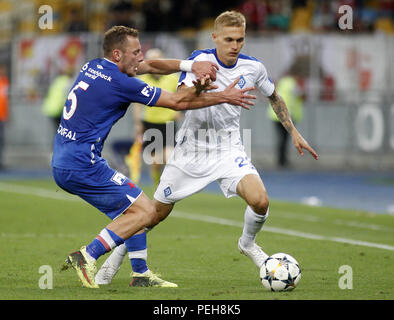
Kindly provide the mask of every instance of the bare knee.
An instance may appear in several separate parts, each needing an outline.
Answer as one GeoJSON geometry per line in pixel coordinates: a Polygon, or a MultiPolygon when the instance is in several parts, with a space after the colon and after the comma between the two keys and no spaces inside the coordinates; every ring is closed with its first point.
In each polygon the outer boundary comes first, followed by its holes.
{"type": "Polygon", "coordinates": [[[142,228],[154,226],[156,221],[156,210],[154,204],[149,201],[150,202],[145,202],[143,206],[132,206],[124,213],[129,214],[134,217],[133,223],[134,223],[142,228]]]}
{"type": "Polygon", "coordinates": [[[156,200],[154,202],[154,206],[153,213],[151,213],[153,216],[151,223],[152,224],[147,227],[151,228],[158,224],[168,216],[172,210],[174,205],[172,204],[164,204],[156,200]]]}
{"type": "Polygon", "coordinates": [[[263,183],[261,179],[258,175],[250,174],[243,177],[237,186],[237,192],[246,202],[253,211],[258,214],[264,215],[268,212],[269,202],[268,196],[265,188],[263,183]]]}
{"type": "Polygon", "coordinates": [[[261,195],[255,198],[250,201],[249,205],[254,212],[258,214],[264,215],[267,213],[269,205],[269,200],[267,194],[263,194],[265,195],[261,195]]]}

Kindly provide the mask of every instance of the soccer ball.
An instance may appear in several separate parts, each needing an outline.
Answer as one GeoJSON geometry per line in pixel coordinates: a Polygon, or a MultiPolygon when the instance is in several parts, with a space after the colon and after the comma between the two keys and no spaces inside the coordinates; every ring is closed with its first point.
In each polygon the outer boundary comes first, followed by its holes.
{"type": "Polygon", "coordinates": [[[276,253],[267,258],[260,269],[260,279],[264,287],[272,291],[289,291],[294,289],[297,285],[301,278],[301,271],[300,267],[298,263],[291,255],[284,253],[276,253]]]}

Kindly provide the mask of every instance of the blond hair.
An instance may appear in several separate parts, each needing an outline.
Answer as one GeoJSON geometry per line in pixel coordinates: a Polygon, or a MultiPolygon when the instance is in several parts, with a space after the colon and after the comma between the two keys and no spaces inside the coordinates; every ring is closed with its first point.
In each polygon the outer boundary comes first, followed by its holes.
{"type": "Polygon", "coordinates": [[[224,27],[228,26],[233,27],[246,27],[246,21],[245,17],[242,13],[235,11],[226,11],[222,13],[215,19],[214,26],[214,31],[217,31],[220,27],[224,27]]]}

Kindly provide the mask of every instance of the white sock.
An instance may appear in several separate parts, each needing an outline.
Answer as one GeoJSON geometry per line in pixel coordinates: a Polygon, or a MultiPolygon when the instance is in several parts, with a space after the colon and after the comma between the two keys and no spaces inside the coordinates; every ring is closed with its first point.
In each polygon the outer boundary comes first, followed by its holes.
{"type": "Polygon", "coordinates": [[[243,232],[240,239],[242,247],[247,247],[251,246],[254,242],[258,232],[262,229],[263,226],[268,217],[269,211],[269,207],[267,210],[267,214],[263,215],[255,213],[248,205],[244,215],[244,223],[243,232]]]}
{"type": "Polygon", "coordinates": [[[106,263],[110,263],[114,268],[119,268],[127,252],[127,248],[126,248],[125,244],[121,244],[114,249],[113,250],[110,256],[107,258],[106,263]]]}

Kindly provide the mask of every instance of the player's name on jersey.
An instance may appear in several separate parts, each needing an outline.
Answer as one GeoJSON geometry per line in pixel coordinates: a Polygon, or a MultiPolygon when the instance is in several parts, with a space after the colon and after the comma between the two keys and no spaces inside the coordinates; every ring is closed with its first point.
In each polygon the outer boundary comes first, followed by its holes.
{"type": "Polygon", "coordinates": [[[99,77],[108,81],[111,82],[112,78],[112,77],[102,73],[102,72],[93,69],[89,67],[87,71],[85,71],[85,76],[86,76],[93,79],[94,80],[98,77],[99,77]]]}
{"type": "Polygon", "coordinates": [[[66,128],[65,128],[60,124],[57,131],[57,134],[59,134],[64,137],[75,141],[76,139],[76,132],[70,130],[66,128]]]}

